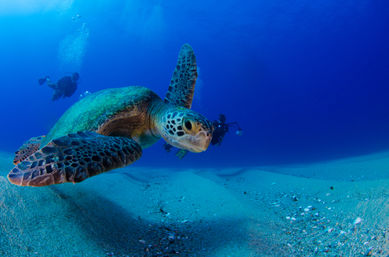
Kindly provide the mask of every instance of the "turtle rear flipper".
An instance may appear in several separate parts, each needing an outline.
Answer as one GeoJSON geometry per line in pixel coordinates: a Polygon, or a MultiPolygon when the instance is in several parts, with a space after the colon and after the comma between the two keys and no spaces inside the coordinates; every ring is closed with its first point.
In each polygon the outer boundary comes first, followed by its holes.
{"type": "Polygon", "coordinates": [[[45,136],[39,136],[37,137],[33,137],[31,138],[27,141],[15,152],[15,156],[13,162],[16,165],[21,162],[27,158],[32,154],[37,151],[40,147],[42,140],[45,136]]]}
{"type": "Polygon", "coordinates": [[[165,102],[170,103],[177,106],[181,106],[187,108],[191,108],[195,85],[197,77],[197,68],[196,59],[192,47],[188,44],[184,44],[181,48],[179,54],[176,67],[171,80],[165,100],[165,102]]]}
{"type": "Polygon", "coordinates": [[[79,132],[52,140],[46,146],[32,154],[27,160],[21,162],[8,174],[8,178],[11,183],[22,186],[43,186],[68,182],[78,183],[87,178],[110,170],[128,165],[140,158],[142,151],[140,145],[131,138],[105,136],[92,132],[79,132]]]}

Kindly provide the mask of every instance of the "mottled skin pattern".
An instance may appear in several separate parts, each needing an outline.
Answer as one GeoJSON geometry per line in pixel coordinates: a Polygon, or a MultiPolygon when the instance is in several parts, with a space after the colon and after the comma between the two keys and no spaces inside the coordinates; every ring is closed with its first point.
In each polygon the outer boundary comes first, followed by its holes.
{"type": "Polygon", "coordinates": [[[166,142],[178,148],[185,149],[194,152],[199,152],[204,151],[204,141],[207,147],[209,143],[207,140],[212,137],[213,127],[212,123],[208,121],[205,117],[188,109],[180,107],[175,107],[163,115],[159,116],[159,120],[158,125],[161,136],[165,139],[166,142]]]}
{"type": "Polygon", "coordinates": [[[174,72],[166,95],[165,102],[175,105],[184,107],[189,109],[191,108],[195,85],[197,78],[197,67],[195,55],[193,50],[191,46],[185,43],[181,48],[177,62],[177,64],[174,72]]]}
{"type": "MultiPolygon", "coordinates": [[[[213,129],[212,125],[205,117],[185,107],[191,105],[193,96],[194,82],[186,83],[191,77],[178,75],[176,90],[170,90],[169,98],[165,102],[157,95],[147,88],[136,86],[102,90],[86,97],[69,108],[50,131],[47,136],[37,141],[32,141],[21,149],[29,149],[19,155],[17,164],[8,175],[9,181],[14,184],[24,186],[43,186],[68,182],[80,182],[87,178],[110,170],[128,165],[140,158],[143,148],[150,146],[162,137],[168,143],[174,146],[194,152],[201,152],[206,150],[211,140],[213,129]],[[173,99],[182,99],[182,101],[172,103],[173,99]],[[192,85],[192,90],[188,90],[188,85],[192,85]],[[183,87],[181,91],[179,84],[183,87]]],[[[180,53],[178,63],[183,63],[182,58],[195,63],[195,59],[187,59],[189,45],[184,45],[180,53]]],[[[187,70],[183,74],[190,74],[193,70],[193,65],[180,66],[187,70]]],[[[173,78],[179,73],[174,73],[173,78]]]]}

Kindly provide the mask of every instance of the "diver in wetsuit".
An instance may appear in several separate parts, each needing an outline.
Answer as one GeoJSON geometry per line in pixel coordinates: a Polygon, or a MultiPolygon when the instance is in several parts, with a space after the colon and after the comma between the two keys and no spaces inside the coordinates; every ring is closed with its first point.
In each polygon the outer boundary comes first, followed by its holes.
{"type": "MultiPolygon", "coordinates": [[[[240,136],[243,134],[243,130],[242,130],[237,122],[234,122],[226,123],[226,117],[224,114],[220,114],[218,120],[213,121],[213,125],[214,129],[211,144],[216,146],[220,146],[225,135],[228,131],[229,131],[230,127],[235,126],[236,128],[236,135],[240,136]]],[[[181,149],[176,152],[176,156],[181,159],[187,155],[188,151],[186,150],[181,149]]],[[[170,145],[166,143],[165,142],[164,147],[167,152],[170,152],[173,147],[173,146],[170,145]]]]}
{"type": "Polygon", "coordinates": [[[55,83],[51,83],[50,77],[49,76],[45,76],[45,77],[38,80],[39,84],[42,85],[46,82],[48,86],[54,90],[54,92],[52,98],[53,101],[57,100],[62,97],[70,97],[73,95],[77,88],[77,82],[79,78],[79,74],[76,72],[69,76],[65,76],[60,79],[55,83]]]}

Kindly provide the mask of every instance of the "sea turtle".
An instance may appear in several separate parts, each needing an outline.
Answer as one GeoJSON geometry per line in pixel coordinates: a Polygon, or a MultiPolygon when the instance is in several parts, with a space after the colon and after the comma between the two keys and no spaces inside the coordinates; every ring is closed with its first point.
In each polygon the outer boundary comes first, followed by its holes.
{"type": "Polygon", "coordinates": [[[213,126],[206,118],[190,109],[192,101],[197,74],[197,67],[194,53],[190,45],[184,44],[180,51],[177,64],[164,100],[148,88],[137,86],[107,89],[91,94],[77,102],[67,110],[50,131],[47,136],[35,137],[26,142],[16,153],[14,161],[15,166],[8,175],[9,181],[14,184],[24,186],[43,186],[68,182],[81,182],[87,178],[110,170],[128,165],[140,158],[143,148],[150,146],[162,137],[167,143],[179,148],[195,152],[201,152],[206,150],[212,138],[213,126]]]}

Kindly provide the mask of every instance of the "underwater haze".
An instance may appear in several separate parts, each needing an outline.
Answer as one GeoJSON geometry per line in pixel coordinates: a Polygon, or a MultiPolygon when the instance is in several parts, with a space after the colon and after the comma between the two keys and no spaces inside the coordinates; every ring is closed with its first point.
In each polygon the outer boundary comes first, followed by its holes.
{"type": "MultiPolygon", "coordinates": [[[[203,256],[208,257],[389,256],[389,2],[385,0],[252,0],[198,1],[125,0],[0,0],[0,115],[0,257],[42,256],[123,257],[148,257],[203,256]],[[163,99],[167,93],[175,68],[184,76],[172,84],[191,85],[195,68],[190,48],[196,56],[198,77],[195,86],[192,110],[215,122],[224,113],[227,123],[236,122],[217,145],[210,145],[206,151],[199,153],[168,151],[163,139],[143,151],[142,157],[131,165],[126,165],[138,158],[142,149],[131,139],[109,137],[86,132],[64,137],[57,136],[100,124],[105,116],[124,108],[116,97],[135,92],[150,92],[139,88],[106,91],[105,98],[94,98],[99,90],[137,85],[149,88],[163,99]],[[82,108],[74,107],[70,115],[45,138],[36,138],[20,148],[30,138],[47,134],[65,112],[81,99],[82,108]],[[91,123],[78,120],[80,111],[90,114],[91,123]],[[68,88],[59,90],[61,83],[51,84],[66,76],[68,88]],[[76,78],[79,73],[77,88],[72,87],[76,78]],[[127,146],[118,149],[118,142],[127,146]]],[[[170,128],[177,127],[176,139],[200,128],[203,142],[209,142],[211,126],[205,119],[181,107],[162,104],[147,109],[175,108],[173,113],[186,114],[181,120],[172,114],[170,128]]],[[[197,151],[204,150],[206,144],[195,144],[194,136],[174,142],[174,137],[165,132],[170,143],[197,151]]],[[[156,119],[159,132],[166,128],[163,118],[146,120],[153,124],[156,119]]],[[[135,138],[144,147],[149,136],[135,138]]],[[[108,132],[116,120],[103,128],[108,132]]],[[[176,95],[170,91],[169,101],[176,95]]],[[[112,133],[124,136],[120,130],[112,133]]]]}
{"type": "Polygon", "coordinates": [[[214,121],[223,112],[229,121],[237,121],[243,130],[243,136],[236,136],[234,128],[225,137],[221,147],[210,147],[206,153],[189,155],[179,161],[173,154],[165,154],[161,143],[147,150],[137,165],[149,165],[244,166],[269,164],[313,162],[382,151],[389,149],[389,65],[388,4],[384,1],[243,1],[117,1],[4,1],[0,1],[0,64],[2,91],[0,102],[3,124],[0,135],[0,149],[15,151],[24,141],[34,136],[45,135],[65,110],[79,99],[79,95],[86,91],[95,92],[105,88],[141,85],[150,88],[161,96],[165,96],[181,45],[188,42],[195,51],[199,72],[192,108],[214,121]],[[70,98],[51,101],[52,90],[46,86],[39,86],[37,80],[47,74],[54,80],[77,70],[81,78],[76,93],[70,98]]]}

